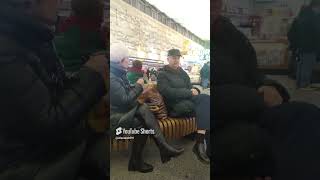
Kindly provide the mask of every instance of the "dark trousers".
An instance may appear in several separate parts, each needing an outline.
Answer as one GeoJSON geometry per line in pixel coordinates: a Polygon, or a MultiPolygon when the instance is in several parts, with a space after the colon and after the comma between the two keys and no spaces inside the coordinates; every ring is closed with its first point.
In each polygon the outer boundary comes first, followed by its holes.
{"type": "Polygon", "coordinates": [[[320,133],[319,129],[320,125],[320,109],[314,105],[298,102],[285,103],[281,105],[272,108],[254,108],[247,103],[260,102],[259,98],[254,98],[255,91],[241,87],[229,86],[215,88],[214,97],[214,116],[214,122],[218,122],[214,128],[213,137],[214,174],[219,175],[249,175],[253,176],[262,175],[272,175],[272,180],[279,180],[288,179],[292,180],[313,179],[320,179],[320,172],[318,166],[320,159],[320,140],[320,133]],[[246,103],[242,102],[241,99],[247,99],[246,103]],[[247,116],[245,112],[250,113],[247,116]],[[229,107],[229,109],[223,109],[229,107]],[[251,116],[257,114],[259,115],[251,116]]]}
{"type": "Polygon", "coordinates": [[[213,112],[213,144],[212,149],[214,166],[213,170],[215,175],[228,176],[228,175],[247,176],[270,175],[272,172],[272,165],[268,143],[268,137],[263,129],[259,125],[258,121],[260,112],[261,114],[265,107],[263,100],[263,97],[259,96],[256,89],[234,84],[228,84],[230,85],[219,86],[215,86],[213,90],[213,107],[211,112],[213,112]]]}
{"type": "Polygon", "coordinates": [[[195,113],[197,122],[197,128],[203,130],[210,130],[210,119],[211,121],[210,114],[210,96],[205,94],[200,94],[191,98],[194,104],[195,109],[195,113]]]}
{"type": "Polygon", "coordinates": [[[291,102],[266,110],[263,114],[261,120],[263,126],[267,131],[270,136],[271,140],[272,153],[275,163],[275,168],[273,180],[279,180],[288,179],[292,180],[313,179],[320,179],[319,163],[320,161],[320,133],[319,129],[320,125],[320,109],[314,105],[298,102],[291,102]]]}
{"type": "Polygon", "coordinates": [[[109,142],[105,136],[91,136],[89,140],[77,146],[69,152],[67,152],[54,160],[46,161],[47,162],[41,161],[24,163],[14,168],[7,169],[5,172],[0,173],[0,179],[3,180],[58,180],[77,180],[81,177],[87,180],[106,180],[109,176],[109,142]]]}
{"type": "Polygon", "coordinates": [[[268,136],[264,133],[263,129],[256,124],[247,122],[236,121],[230,123],[224,127],[214,129],[213,136],[213,144],[212,148],[213,160],[213,175],[228,176],[232,175],[241,176],[264,176],[271,175],[273,171],[273,163],[272,158],[270,153],[270,149],[268,140],[268,136]]]}

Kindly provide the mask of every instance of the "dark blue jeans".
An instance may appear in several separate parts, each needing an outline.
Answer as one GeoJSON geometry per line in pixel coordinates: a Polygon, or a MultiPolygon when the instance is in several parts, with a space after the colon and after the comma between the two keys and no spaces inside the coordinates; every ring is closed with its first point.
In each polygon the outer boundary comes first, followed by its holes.
{"type": "Polygon", "coordinates": [[[296,76],[297,83],[297,87],[299,88],[303,88],[308,86],[311,84],[312,74],[313,68],[316,63],[317,56],[316,53],[302,53],[301,56],[300,60],[297,64],[297,78],[296,76]]]}
{"type": "Polygon", "coordinates": [[[195,112],[197,124],[198,129],[205,130],[209,130],[210,128],[210,96],[205,94],[200,94],[198,95],[193,97],[192,100],[195,106],[195,112]]]}
{"type": "Polygon", "coordinates": [[[270,139],[272,150],[272,155],[275,162],[275,171],[272,180],[279,180],[288,179],[292,180],[313,179],[320,179],[319,163],[320,161],[320,140],[319,142],[320,134],[319,128],[320,124],[320,109],[313,105],[300,102],[291,102],[266,110],[262,115],[261,121],[265,130],[267,130],[270,139]]]}

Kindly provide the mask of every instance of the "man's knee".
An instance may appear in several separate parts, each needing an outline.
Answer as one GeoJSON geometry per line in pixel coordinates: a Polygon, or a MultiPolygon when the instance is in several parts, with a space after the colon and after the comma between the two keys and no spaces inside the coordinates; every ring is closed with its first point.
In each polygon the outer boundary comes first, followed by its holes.
{"type": "Polygon", "coordinates": [[[204,94],[200,94],[197,96],[201,99],[210,99],[210,95],[204,94]]]}
{"type": "Polygon", "coordinates": [[[200,94],[198,95],[193,97],[193,102],[197,104],[204,102],[209,102],[210,100],[210,95],[204,94],[200,94]]]}

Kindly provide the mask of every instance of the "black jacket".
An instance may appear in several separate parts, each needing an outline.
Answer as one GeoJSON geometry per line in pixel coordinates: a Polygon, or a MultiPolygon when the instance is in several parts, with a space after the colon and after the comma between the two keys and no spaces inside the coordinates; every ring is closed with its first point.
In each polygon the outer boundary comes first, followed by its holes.
{"type": "Polygon", "coordinates": [[[116,127],[120,126],[125,127],[136,127],[140,125],[140,121],[135,121],[135,117],[136,111],[139,105],[137,99],[139,95],[141,95],[143,88],[140,84],[136,84],[132,88],[126,76],[126,71],[116,64],[111,63],[110,70],[110,110],[111,118],[110,116],[111,126],[111,131],[112,133],[116,127]]]}
{"type": "Polygon", "coordinates": [[[298,16],[294,20],[288,33],[288,39],[290,43],[290,48],[294,51],[304,52],[309,53],[320,53],[320,15],[315,14],[311,8],[312,7],[307,7],[302,9],[298,16]]]}
{"type": "Polygon", "coordinates": [[[0,172],[14,165],[18,165],[24,162],[48,161],[60,154],[66,154],[69,148],[79,144],[85,139],[85,135],[81,120],[93,105],[101,99],[105,92],[105,87],[102,77],[94,71],[88,68],[83,68],[79,71],[77,80],[68,80],[65,76],[63,67],[56,55],[52,43],[53,35],[50,30],[27,16],[19,16],[15,10],[1,7],[0,14],[0,110],[1,117],[0,120],[0,172]]]}
{"type": "Polygon", "coordinates": [[[257,89],[263,85],[267,85],[275,87],[283,98],[285,102],[289,101],[289,95],[287,91],[283,86],[276,82],[268,79],[258,70],[256,53],[253,47],[247,38],[227,19],[223,17],[219,17],[213,25],[213,69],[212,73],[213,79],[213,111],[213,120],[214,128],[213,132],[215,137],[213,152],[215,155],[215,174],[223,174],[252,175],[269,175],[272,171],[271,166],[261,167],[269,163],[270,156],[268,146],[268,137],[259,124],[259,118],[266,107],[262,96],[257,93],[257,89]]]}
{"type": "Polygon", "coordinates": [[[236,28],[228,19],[221,16],[216,21],[213,25],[213,66],[214,68],[212,76],[213,76],[213,85],[216,86],[231,84],[237,84],[245,86],[256,89],[264,85],[268,85],[273,86],[277,89],[283,98],[285,102],[289,100],[290,96],[286,89],[281,85],[275,81],[268,79],[261,73],[257,67],[257,58],[255,50],[249,41],[247,37],[236,28]]]}
{"type": "Polygon", "coordinates": [[[157,87],[160,93],[164,98],[165,102],[170,114],[173,116],[184,116],[191,115],[192,112],[194,112],[194,104],[192,101],[192,93],[191,89],[193,88],[189,77],[187,73],[181,68],[177,70],[172,69],[168,66],[164,66],[164,68],[160,70],[158,75],[157,82],[157,87]]]}

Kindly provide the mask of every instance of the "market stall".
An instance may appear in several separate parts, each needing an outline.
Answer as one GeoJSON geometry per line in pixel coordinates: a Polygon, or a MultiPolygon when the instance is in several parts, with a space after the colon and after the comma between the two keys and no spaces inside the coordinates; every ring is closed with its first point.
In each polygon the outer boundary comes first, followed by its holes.
{"type": "Polygon", "coordinates": [[[304,4],[308,3],[308,1],[292,0],[240,0],[224,0],[223,15],[229,18],[235,26],[247,36],[257,52],[258,64],[258,68],[268,72],[273,71],[278,73],[283,72],[287,73],[289,67],[290,59],[289,44],[287,38],[287,33],[294,18],[304,4]]]}

